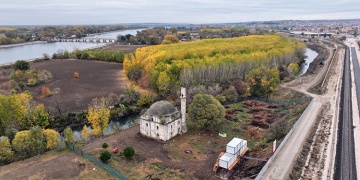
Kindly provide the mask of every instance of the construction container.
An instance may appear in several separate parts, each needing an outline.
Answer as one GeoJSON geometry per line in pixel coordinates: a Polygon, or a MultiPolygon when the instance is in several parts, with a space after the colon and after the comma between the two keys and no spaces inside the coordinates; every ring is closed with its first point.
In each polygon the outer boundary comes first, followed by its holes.
{"type": "Polygon", "coordinates": [[[223,168],[227,169],[234,163],[236,159],[236,155],[228,153],[226,153],[222,155],[219,160],[219,166],[223,168]]]}
{"type": "Polygon", "coordinates": [[[246,150],[247,146],[247,141],[246,140],[242,140],[240,144],[240,148],[238,152],[237,151],[237,155],[240,155],[241,154],[246,150]]]}
{"type": "Polygon", "coordinates": [[[241,147],[241,144],[243,140],[239,138],[233,138],[226,146],[226,152],[232,154],[237,154],[239,151],[241,147]]]}

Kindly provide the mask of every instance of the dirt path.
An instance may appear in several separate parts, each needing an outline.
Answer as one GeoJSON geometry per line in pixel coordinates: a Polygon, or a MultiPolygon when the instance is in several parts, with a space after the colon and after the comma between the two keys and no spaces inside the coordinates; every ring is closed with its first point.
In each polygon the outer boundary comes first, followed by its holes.
{"type": "MultiPolygon", "coordinates": [[[[287,87],[301,92],[310,96],[314,97],[314,102],[309,105],[309,111],[303,114],[302,118],[306,116],[306,119],[300,121],[299,125],[289,139],[288,143],[281,150],[276,158],[272,162],[264,175],[261,179],[286,179],[291,170],[305,141],[309,132],[317,117],[318,113],[323,104],[330,104],[329,110],[324,116],[331,120],[331,128],[322,121],[324,123],[320,123],[319,127],[327,127],[326,132],[321,131],[316,135],[325,134],[327,135],[326,140],[323,141],[324,145],[322,147],[326,150],[325,155],[319,154],[324,158],[316,164],[311,164],[314,166],[313,171],[307,171],[308,178],[320,171],[325,172],[323,177],[326,177],[333,167],[333,161],[332,159],[334,155],[333,147],[333,143],[325,143],[327,142],[335,142],[336,136],[332,136],[336,131],[334,125],[337,121],[337,117],[336,115],[338,98],[337,100],[338,88],[342,68],[342,64],[339,60],[342,56],[342,50],[337,51],[335,60],[331,63],[333,53],[334,51],[333,47],[337,46],[328,41],[321,41],[321,45],[325,47],[329,53],[321,53],[329,55],[327,57],[323,57],[325,60],[325,66],[316,65],[316,67],[313,66],[312,73],[308,73],[304,76],[293,81],[283,85],[283,87],[287,87]],[[326,79],[324,87],[320,86],[326,74],[326,71],[331,64],[329,74],[326,79]],[[327,164],[325,171],[321,171],[324,166],[320,164],[327,164]]],[[[320,146],[317,143],[316,146],[320,146]]]]}

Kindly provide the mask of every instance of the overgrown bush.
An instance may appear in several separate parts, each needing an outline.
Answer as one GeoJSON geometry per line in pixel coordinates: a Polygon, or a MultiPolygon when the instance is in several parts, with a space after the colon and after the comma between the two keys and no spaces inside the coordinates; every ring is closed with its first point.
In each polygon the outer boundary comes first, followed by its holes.
{"type": "Polygon", "coordinates": [[[25,71],[29,69],[30,69],[30,67],[29,62],[22,60],[18,60],[18,62],[17,60],[13,66],[13,68],[15,71],[18,70],[25,71]]]}
{"type": "Polygon", "coordinates": [[[135,151],[133,147],[126,147],[124,150],[124,155],[127,159],[131,160],[129,159],[132,159],[135,154],[135,151]]]}
{"type": "Polygon", "coordinates": [[[49,88],[46,86],[42,86],[41,94],[43,97],[47,97],[51,95],[51,91],[50,88],[49,88]]]}
{"type": "Polygon", "coordinates": [[[106,151],[102,152],[100,156],[100,160],[104,163],[106,163],[111,157],[111,153],[107,152],[109,151],[106,151]]]}

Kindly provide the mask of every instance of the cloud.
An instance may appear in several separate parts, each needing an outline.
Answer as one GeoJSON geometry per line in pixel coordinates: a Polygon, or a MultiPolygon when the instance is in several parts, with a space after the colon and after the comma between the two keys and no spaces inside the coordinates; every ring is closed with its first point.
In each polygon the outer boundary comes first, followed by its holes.
{"type": "Polygon", "coordinates": [[[155,22],[184,23],[213,23],[270,20],[297,19],[332,19],[356,18],[360,17],[360,6],[356,6],[357,2],[354,0],[339,0],[335,1],[315,0],[279,0],[275,1],[263,0],[165,0],[100,0],[60,0],[0,0],[0,24],[18,25],[25,24],[89,24],[128,23],[155,22]]]}

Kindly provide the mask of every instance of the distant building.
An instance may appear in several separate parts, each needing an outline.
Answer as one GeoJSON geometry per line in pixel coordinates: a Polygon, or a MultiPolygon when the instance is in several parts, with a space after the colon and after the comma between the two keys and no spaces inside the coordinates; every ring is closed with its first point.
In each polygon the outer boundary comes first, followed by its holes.
{"type": "Polygon", "coordinates": [[[153,103],[143,116],[142,114],[140,121],[140,133],[145,136],[155,139],[166,141],[179,134],[187,132],[186,121],[186,88],[181,88],[181,111],[179,112],[177,108],[169,102],[165,101],[160,101],[153,103]]]}
{"type": "Polygon", "coordinates": [[[199,40],[200,39],[200,35],[199,32],[190,32],[190,34],[191,40],[196,41],[194,40],[199,40]]]}

